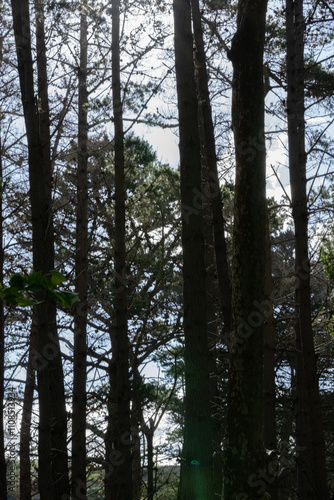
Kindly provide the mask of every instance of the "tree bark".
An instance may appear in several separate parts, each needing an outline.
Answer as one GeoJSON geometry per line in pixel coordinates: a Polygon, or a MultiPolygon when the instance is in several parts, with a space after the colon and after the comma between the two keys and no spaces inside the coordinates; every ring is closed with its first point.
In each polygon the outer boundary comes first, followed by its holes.
{"type": "Polygon", "coordinates": [[[265,243],[266,247],[265,284],[265,311],[264,334],[264,382],[263,386],[264,392],[263,431],[264,443],[265,447],[269,450],[276,450],[277,446],[275,407],[275,331],[272,296],[273,288],[271,270],[271,249],[269,225],[269,217],[266,213],[266,230],[265,243]]]}
{"type": "MultiPolygon", "coordinates": [[[[13,23],[23,108],[27,136],[30,186],[30,198],[32,214],[33,246],[33,266],[35,271],[41,271],[44,276],[54,268],[54,244],[51,187],[50,141],[45,41],[43,3],[36,3],[36,39],[38,86],[38,99],[35,99],[31,42],[29,4],[28,0],[12,0],[13,23]]],[[[39,442],[38,446],[39,462],[39,486],[41,500],[57,500],[69,494],[68,465],[66,436],[67,428],[62,363],[56,323],[56,303],[44,293],[40,293],[38,297],[40,302],[36,307],[38,344],[36,358],[39,400],[39,442]]]]}
{"type": "Polygon", "coordinates": [[[181,188],[182,230],[183,264],[183,294],[185,345],[185,414],[184,441],[181,459],[181,473],[178,500],[199,500],[212,498],[212,451],[210,413],[208,349],[205,281],[206,279],[203,216],[201,196],[201,185],[202,181],[199,131],[198,122],[198,103],[196,90],[193,55],[193,37],[191,27],[191,9],[190,0],[173,0],[174,20],[175,63],[176,73],[179,117],[181,188]]]}
{"type": "MultiPolygon", "coordinates": [[[[3,302],[0,300],[0,500],[7,500],[7,490],[6,467],[5,457],[4,436],[4,372],[5,366],[4,362],[5,358],[5,342],[4,319],[4,309],[3,302]]],[[[0,122],[0,177],[1,181],[0,190],[0,283],[3,284],[3,270],[4,260],[3,237],[3,180],[2,149],[1,120],[0,122]]],[[[0,65],[2,60],[2,53],[0,53],[0,65]]]]}
{"type": "MultiPolygon", "coordinates": [[[[206,258],[206,287],[207,299],[206,304],[209,353],[210,395],[211,415],[212,451],[213,455],[212,470],[212,486],[213,498],[217,499],[221,497],[222,485],[222,442],[223,432],[222,428],[221,401],[219,386],[219,379],[217,353],[217,343],[220,338],[218,331],[217,301],[214,300],[217,295],[217,278],[215,262],[214,239],[212,223],[212,213],[210,204],[205,201],[203,206],[204,220],[205,250],[206,258]]],[[[208,187],[204,179],[203,186],[208,187]]],[[[203,166],[205,170],[208,168],[203,166]]]]}
{"type": "MultiPolygon", "coordinates": [[[[212,451],[213,455],[212,470],[212,491],[215,498],[221,496],[222,484],[222,417],[220,409],[221,401],[219,386],[219,377],[217,353],[218,355],[217,344],[221,338],[218,332],[218,321],[221,302],[216,299],[218,290],[214,240],[213,221],[211,202],[206,196],[202,198],[203,206],[205,252],[206,282],[206,303],[207,327],[209,354],[209,375],[211,415],[212,451]]],[[[201,105],[199,105],[199,127],[201,144],[202,174],[202,193],[208,192],[210,180],[208,174],[208,170],[204,128],[204,123],[201,111],[201,105]]],[[[199,86],[198,74],[196,71],[196,76],[197,90],[199,86]]]]}
{"type": "Polygon", "coordinates": [[[210,383],[210,394],[212,414],[211,420],[212,430],[213,462],[213,470],[212,485],[214,498],[221,496],[222,486],[222,418],[218,409],[220,397],[218,388],[217,343],[218,334],[217,329],[217,311],[213,298],[217,293],[215,281],[218,276],[218,287],[223,323],[223,337],[228,341],[231,331],[231,287],[228,267],[226,245],[224,231],[223,206],[218,174],[215,142],[214,129],[210,99],[208,77],[202,26],[200,9],[198,0],[191,0],[191,5],[193,25],[193,34],[195,46],[195,68],[199,107],[200,136],[202,149],[203,194],[206,253],[206,259],[207,279],[206,277],[208,335],[210,355],[209,363],[210,383]]]}
{"type": "Polygon", "coordinates": [[[80,300],[75,306],[74,313],[74,353],[73,376],[73,409],[72,432],[72,500],[83,500],[87,499],[86,470],[86,383],[87,376],[86,372],[87,358],[87,313],[88,309],[87,296],[88,222],[87,206],[88,198],[88,153],[87,149],[88,141],[88,130],[87,107],[88,98],[87,79],[87,0],[82,0],[80,18],[80,66],[78,76],[79,91],[78,100],[78,156],[77,179],[77,210],[76,233],[76,260],[75,264],[76,284],[76,292],[80,300]]]}
{"type": "Polygon", "coordinates": [[[36,352],[37,342],[36,313],[33,312],[29,348],[29,353],[28,357],[26,379],[22,411],[22,416],[20,436],[20,500],[31,500],[32,493],[31,476],[30,444],[31,436],[31,430],[32,412],[35,383],[35,372],[34,367],[35,363],[34,354],[36,352]]]}
{"type": "MultiPolygon", "coordinates": [[[[140,400],[136,396],[132,400],[132,407],[131,416],[132,428],[135,434],[133,450],[132,457],[132,473],[133,495],[133,500],[141,500],[142,496],[142,477],[141,454],[140,437],[139,432],[141,416],[140,400]]],[[[133,392],[137,391],[141,382],[139,376],[138,379],[139,381],[136,380],[137,370],[134,370],[134,379],[133,392]]]]}
{"type": "Polygon", "coordinates": [[[232,307],[233,327],[230,349],[230,373],[228,397],[226,447],[224,474],[224,498],[228,500],[234,498],[268,498],[265,481],[259,477],[265,465],[265,457],[262,432],[263,410],[263,350],[265,251],[265,214],[266,210],[265,179],[264,103],[263,58],[266,8],[267,4],[266,0],[239,0],[238,6],[237,29],[229,56],[233,64],[233,82],[232,123],[234,134],[236,162],[236,174],[234,218],[232,280],[232,307]]]}
{"type": "Polygon", "coordinates": [[[268,486],[267,488],[272,500],[278,500],[277,465],[276,467],[277,453],[276,412],[275,409],[276,395],[275,372],[275,323],[273,311],[273,288],[271,258],[271,251],[270,232],[268,211],[267,209],[266,215],[265,254],[265,272],[264,295],[265,293],[263,312],[264,310],[264,344],[263,367],[263,396],[264,400],[263,413],[263,438],[265,449],[273,451],[271,463],[268,472],[268,486]]]}
{"type": "Polygon", "coordinates": [[[314,348],[311,313],[310,266],[308,251],[308,225],[306,159],[305,144],[304,85],[304,33],[303,0],[287,0],[286,5],[287,67],[288,92],[287,97],[288,117],[289,164],[292,206],[292,212],[295,228],[295,262],[296,284],[295,292],[296,324],[296,354],[297,358],[296,367],[297,372],[296,429],[297,461],[297,489],[299,498],[329,499],[326,468],[325,449],[321,408],[317,371],[317,362],[314,348]]]}
{"type": "Polygon", "coordinates": [[[147,500],[153,500],[155,492],[154,481],[154,461],[153,438],[155,429],[154,424],[152,418],[150,421],[150,426],[145,425],[143,430],[147,443],[147,500]]]}
{"type": "Polygon", "coordinates": [[[228,340],[231,330],[231,287],[228,267],[225,234],[224,236],[225,225],[223,215],[223,206],[218,174],[214,130],[209,90],[204,41],[199,4],[199,0],[191,0],[195,49],[196,72],[198,76],[197,81],[197,85],[199,97],[201,118],[203,122],[203,130],[205,154],[208,171],[208,188],[206,192],[206,196],[210,201],[212,213],[212,218],[214,234],[214,243],[217,272],[221,304],[224,323],[224,335],[228,340]]]}
{"type": "Polygon", "coordinates": [[[108,430],[106,440],[106,461],[108,472],[105,483],[105,499],[110,500],[132,500],[132,488],[131,419],[130,408],[131,392],[129,374],[129,352],[127,322],[126,256],[125,237],[125,188],[123,116],[121,94],[120,54],[120,0],[112,0],[112,87],[115,134],[114,138],[115,152],[115,234],[114,267],[115,284],[114,299],[114,321],[111,333],[112,355],[110,366],[110,396],[108,430]]]}

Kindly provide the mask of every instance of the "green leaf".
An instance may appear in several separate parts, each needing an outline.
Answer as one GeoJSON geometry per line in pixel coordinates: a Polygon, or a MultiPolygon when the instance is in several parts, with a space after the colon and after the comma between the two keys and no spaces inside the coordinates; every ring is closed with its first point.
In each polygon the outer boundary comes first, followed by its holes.
{"type": "Polygon", "coordinates": [[[51,278],[49,279],[45,276],[43,276],[41,271],[33,271],[27,276],[17,273],[12,275],[9,282],[10,287],[4,288],[0,283],[0,300],[18,306],[25,307],[34,305],[39,303],[36,299],[32,298],[34,293],[44,290],[57,302],[59,302],[65,307],[71,307],[75,302],[79,301],[77,294],[69,292],[63,292],[56,289],[56,286],[64,282],[66,279],[62,274],[55,270],[51,272],[51,278]]]}
{"type": "Polygon", "coordinates": [[[55,270],[53,270],[51,276],[51,282],[53,286],[57,286],[66,281],[66,278],[59,272],[55,270]]]}
{"type": "Polygon", "coordinates": [[[18,306],[25,307],[35,305],[39,302],[36,300],[30,299],[32,300],[22,298],[18,298],[16,303],[18,306]]]}
{"type": "Polygon", "coordinates": [[[26,283],[26,278],[22,275],[18,273],[14,274],[13,274],[10,279],[9,282],[10,287],[13,287],[19,289],[17,290],[22,290],[24,287],[26,283]]]}
{"type": "Polygon", "coordinates": [[[41,271],[34,271],[29,274],[27,282],[29,286],[36,285],[42,288],[42,289],[46,289],[50,288],[50,283],[47,278],[43,276],[41,271]]]}
{"type": "Polygon", "coordinates": [[[40,285],[36,284],[32,284],[32,285],[27,286],[25,290],[28,292],[34,293],[35,292],[39,292],[45,289],[40,285]]]}
{"type": "Polygon", "coordinates": [[[75,302],[79,301],[77,294],[66,292],[55,291],[49,290],[48,292],[51,297],[56,301],[61,303],[64,307],[68,307],[72,306],[75,302]]]}
{"type": "Polygon", "coordinates": [[[66,307],[70,307],[75,303],[81,301],[76,293],[66,292],[61,292],[64,300],[64,306],[66,307]]]}
{"type": "Polygon", "coordinates": [[[57,302],[59,302],[63,305],[66,306],[64,299],[62,295],[62,292],[58,292],[53,290],[48,290],[48,294],[57,302]]]}
{"type": "Polygon", "coordinates": [[[19,297],[19,293],[17,289],[14,287],[9,287],[11,288],[4,289],[2,292],[2,300],[3,300],[8,303],[16,305],[19,297]]]}

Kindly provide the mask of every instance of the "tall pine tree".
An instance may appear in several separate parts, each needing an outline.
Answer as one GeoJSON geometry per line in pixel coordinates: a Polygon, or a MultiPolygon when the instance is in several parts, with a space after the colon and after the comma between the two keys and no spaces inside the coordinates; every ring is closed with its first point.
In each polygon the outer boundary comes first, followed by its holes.
{"type": "Polygon", "coordinates": [[[212,451],[210,413],[208,347],[206,303],[206,281],[203,212],[198,195],[201,191],[202,179],[201,166],[201,153],[198,120],[198,108],[193,55],[193,38],[191,26],[191,9],[190,0],[173,0],[174,16],[174,30],[175,58],[179,118],[181,189],[183,270],[183,296],[185,347],[185,408],[184,441],[181,462],[181,473],[178,500],[194,500],[211,499],[212,491],[212,451]]]}
{"type": "Polygon", "coordinates": [[[265,214],[266,210],[265,179],[264,103],[263,56],[267,0],[239,0],[238,5],[237,30],[232,42],[232,47],[229,55],[233,65],[233,86],[232,119],[236,156],[236,172],[234,216],[232,285],[232,316],[233,326],[230,347],[230,374],[228,398],[226,449],[224,472],[224,498],[228,500],[243,495],[247,498],[267,498],[264,487],[259,487],[258,472],[263,467],[265,458],[262,433],[263,395],[263,328],[264,318],[262,307],[264,295],[265,261],[265,214]]]}

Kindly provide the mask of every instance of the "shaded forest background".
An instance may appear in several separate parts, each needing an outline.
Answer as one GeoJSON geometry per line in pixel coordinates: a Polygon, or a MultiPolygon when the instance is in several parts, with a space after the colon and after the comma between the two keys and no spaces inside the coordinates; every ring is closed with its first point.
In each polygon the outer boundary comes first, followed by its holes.
{"type": "Polygon", "coordinates": [[[334,238],[333,211],[334,7],[325,0],[238,0],[177,0],[101,1],[5,0],[0,3],[0,253],[0,400],[0,499],[85,500],[186,500],[307,499],[328,500],[334,496],[333,340],[334,238]],[[155,144],[157,129],[162,142],[175,135],[179,143],[180,164],[168,164],[155,144]]]}

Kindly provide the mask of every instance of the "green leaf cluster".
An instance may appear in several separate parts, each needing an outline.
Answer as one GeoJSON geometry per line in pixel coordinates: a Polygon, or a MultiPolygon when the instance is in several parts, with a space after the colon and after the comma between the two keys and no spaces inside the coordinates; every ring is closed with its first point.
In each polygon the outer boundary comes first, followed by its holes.
{"type": "Polygon", "coordinates": [[[334,279],[334,250],[331,246],[327,244],[328,245],[323,245],[321,249],[321,261],[326,275],[329,280],[333,281],[334,279]]]}
{"type": "Polygon", "coordinates": [[[0,284],[0,300],[13,305],[22,307],[26,307],[38,304],[39,302],[34,294],[44,291],[57,302],[60,303],[65,307],[70,307],[79,300],[77,294],[59,290],[58,286],[63,283],[66,279],[62,274],[55,270],[53,270],[48,276],[44,276],[41,271],[33,271],[28,275],[24,275],[20,273],[16,273],[12,275],[9,281],[9,286],[5,287],[0,284]]]}
{"type": "Polygon", "coordinates": [[[310,97],[321,98],[333,96],[334,94],[334,73],[317,62],[310,59],[305,65],[306,96],[310,97]]]}

